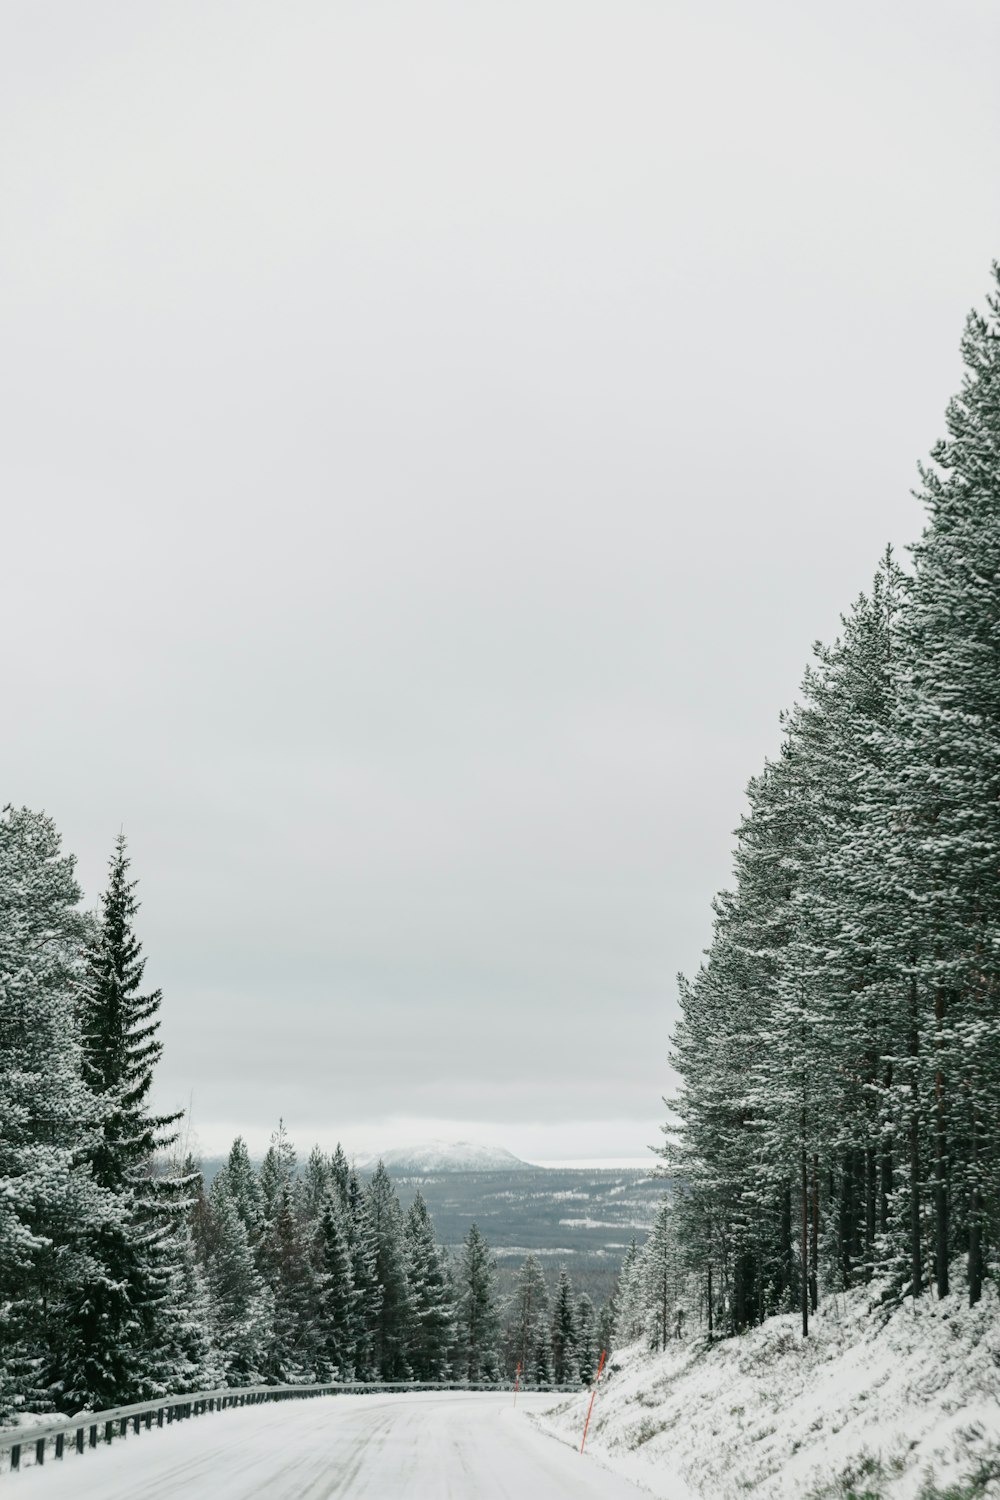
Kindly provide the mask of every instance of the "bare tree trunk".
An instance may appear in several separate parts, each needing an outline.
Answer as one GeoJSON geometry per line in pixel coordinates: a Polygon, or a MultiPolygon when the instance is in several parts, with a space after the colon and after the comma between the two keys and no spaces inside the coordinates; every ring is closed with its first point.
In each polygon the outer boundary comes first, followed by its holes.
{"type": "Polygon", "coordinates": [[[910,1225],[911,1293],[915,1298],[921,1295],[923,1278],[920,1233],[919,1127],[919,1087],[917,1073],[918,1045],[916,980],[914,976],[911,980],[911,1025],[909,1050],[911,1059],[911,1107],[909,1127],[910,1147],[910,1225]]]}
{"type": "MultiPolygon", "coordinates": [[[[894,1182],[892,1149],[887,1136],[883,1141],[880,1167],[879,1198],[879,1233],[886,1234],[888,1227],[888,1208],[890,1196],[893,1190],[894,1182]]],[[[893,1081],[893,1071],[891,1062],[887,1065],[884,1086],[887,1093],[891,1090],[893,1081]]]]}
{"type": "Polygon", "coordinates": [[[812,1199],[810,1261],[809,1285],[811,1310],[815,1313],[818,1307],[818,1283],[817,1279],[819,1224],[819,1189],[818,1156],[815,1152],[812,1159],[812,1199]]]}
{"type": "MultiPolygon", "coordinates": [[[[934,1144],[935,1168],[934,1196],[935,1232],[935,1268],[938,1297],[946,1297],[949,1292],[948,1258],[949,1254],[949,1208],[946,1175],[946,1146],[943,1093],[943,1074],[939,1065],[935,1073],[935,1121],[934,1144]]],[[[940,1050],[944,1011],[944,992],[939,986],[935,996],[936,1047],[940,1050]]]]}
{"type": "Polygon", "coordinates": [[[804,1137],[801,1148],[801,1299],[802,1331],[803,1337],[807,1337],[809,1332],[809,1205],[807,1158],[804,1137]]]}
{"type": "Polygon", "coordinates": [[[839,1207],[839,1229],[841,1274],[844,1286],[849,1288],[853,1283],[853,1272],[851,1256],[854,1235],[853,1222],[854,1198],[854,1183],[853,1176],[854,1154],[848,1147],[842,1155],[841,1184],[839,1207]]]}
{"type": "Polygon", "coordinates": [[[874,1269],[874,1246],[876,1226],[876,1152],[874,1146],[868,1145],[865,1155],[865,1232],[864,1255],[864,1278],[866,1283],[871,1281],[874,1269]]]}
{"type": "Polygon", "coordinates": [[[660,1344],[661,1350],[666,1350],[667,1344],[667,1323],[668,1319],[667,1308],[667,1280],[665,1272],[661,1281],[661,1335],[660,1344]]]}
{"type": "Polygon", "coordinates": [[[969,1305],[974,1306],[981,1299],[983,1270],[982,1241],[982,1209],[980,1179],[978,1115],[974,1107],[972,1117],[971,1146],[972,1186],[969,1209],[968,1267],[969,1305]]]}
{"type": "Polygon", "coordinates": [[[785,1296],[790,1294],[794,1281],[794,1254],[792,1234],[792,1189],[789,1183],[782,1189],[780,1221],[780,1254],[779,1258],[781,1281],[780,1289],[783,1307],[785,1296]]]}

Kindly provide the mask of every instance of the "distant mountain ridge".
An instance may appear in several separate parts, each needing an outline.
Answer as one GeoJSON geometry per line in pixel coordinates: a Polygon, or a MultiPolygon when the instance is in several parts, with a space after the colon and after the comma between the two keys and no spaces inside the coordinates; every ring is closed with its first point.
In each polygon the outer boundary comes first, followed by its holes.
{"type": "Polygon", "coordinates": [[[525,1168],[527,1164],[502,1147],[461,1141],[451,1143],[436,1140],[393,1149],[380,1153],[362,1164],[364,1170],[372,1170],[380,1159],[389,1172],[404,1175],[428,1175],[457,1172],[500,1172],[525,1168]]]}

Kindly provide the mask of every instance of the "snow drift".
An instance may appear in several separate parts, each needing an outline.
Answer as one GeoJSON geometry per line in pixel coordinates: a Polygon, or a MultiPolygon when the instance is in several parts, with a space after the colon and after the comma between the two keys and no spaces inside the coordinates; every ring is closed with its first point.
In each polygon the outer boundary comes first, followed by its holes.
{"type": "MultiPolygon", "coordinates": [[[[708,1345],[704,1338],[685,1340],[654,1356],[637,1345],[615,1354],[597,1397],[587,1443],[588,1453],[665,1500],[723,1500],[750,1495],[766,1500],[969,1500],[975,1496],[1000,1496],[1000,1307],[992,1287],[973,1310],[959,1296],[906,1304],[889,1313],[872,1310],[865,1290],[830,1298],[803,1341],[795,1316],[777,1316],[744,1335],[708,1345]]],[[[583,1393],[537,1419],[549,1432],[579,1445],[588,1397],[583,1393]]]]}

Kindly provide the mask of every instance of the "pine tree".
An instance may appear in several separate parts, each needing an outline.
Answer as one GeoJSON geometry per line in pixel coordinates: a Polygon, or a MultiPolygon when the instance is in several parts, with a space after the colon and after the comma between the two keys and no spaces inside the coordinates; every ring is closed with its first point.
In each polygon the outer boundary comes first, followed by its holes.
{"type": "MultiPolygon", "coordinates": [[[[832,647],[817,647],[797,705],[783,719],[782,749],[748,788],[749,811],[738,829],[733,889],[717,897],[712,944],[700,972],[682,987],[674,1060],[681,1082],[665,1149],[677,1179],[676,1237],[713,1327],[737,1331],[774,1311],[800,1306],[804,1334],[823,1290],[876,1281],[880,1298],[922,1295],[932,1277],[939,1297],[947,1296],[956,1267],[963,1267],[970,1302],[980,1298],[987,1259],[1000,1245],[1000,1210],[991,1187],[1000,1145],[1000,1068],[995,1040],[1000,1004],[1000,889],[995,878],[1000,842],[1000,690],[996,668],[1000,588],[1000,270],[986,316],[971,315],[962,345],[967,375],[947,414],[948,434],[922,476],[928,523],[907,579],[886,554],[869,595],[857,600],[832,647]]],[[[623,1277],[618,1321],[629,1298],[623,1277]]]]}
{"type": "MultiPolygon", "coordinates": [[[[970,313],[961,345],[966,368],[961,390],[946,411],[948,437],[933,449],[931,465],[921,471],[929,523],[913,554],[915,569],[902,622],[902,661],[890,752],[903,834],[893,848],[895,885],[908,897],[897,962],[911,995],[910,1071],[916,1124],[926,1146],[932,1226],[931,1259],[939,1296],[948,1294],[950,1259],[965,1250],[970,1302],[981,1295],[987,1238],[997,1230],[987,1211],[987,1187],[996,1146],[1000,1079],[995,1042],[1000,988],[1000,891],[997,880],[1000,819],[1000,690],[997,673],[997,623],[1000,609],[1000,267],[996,264],[986,315],[970,313]]],[[[911,1177],[920,1172],[915,1150],[911,1177]]]]}
{"type": "Polygon", "coordinates": [[[458,1366],[460,1378],[475,1382],[490,1382],[498,1380],[500,1321],[497,1299],[495,1260],[487,1242],[476,1224],[472,1223],[464,1241],[458,1276],[458,1366]]]}
{"type": "Polygon", "coordinates": [[[537,1364],[536,1352],[540,1341],[548,1344],[549,1300],[543,1272],[536,1256],[529,1254],[525,1259],[516,1279],[508,1311],[508,1322],[509,1374],[514,1375],[519,1364],[523,1383],[534,1383],[534,1371],[537,1364]]]}
{"type": "Polygon", "coordinates": [[[666,1349],[674,1327],[676,1307],[683,1291],[683,1280],[673,1218],[673,1211],[668,1200],[664,1200],[659,1209],[641,1258],[641,1272],[643,1299],[648,1318],[654,1348],[666,1349]]]}
{"type": "Polygon", "coordinates": [[[634,1235],[628,1248],[619,1274],[615,1296],[616,1310],[615,1329],[615,1343],[619,1346],[624,1346],[632,1343],[643,1335],[645,1324],[645,1302],[643,1292],[641,1254],[634,1235]]]}

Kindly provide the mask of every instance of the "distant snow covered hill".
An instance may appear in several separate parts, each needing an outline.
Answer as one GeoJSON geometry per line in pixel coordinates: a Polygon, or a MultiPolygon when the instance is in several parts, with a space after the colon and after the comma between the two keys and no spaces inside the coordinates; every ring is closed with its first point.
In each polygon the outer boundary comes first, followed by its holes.
{"type": "Polygon", "coordinates": [[[448,1143],[436,1140],[386,1151],[362,1165],[364,1170],[371,1170],[381,1159],[389,1172],[399,1175],[431,1175],[439,1173],[508,1171],[528,1165],[502,1147],[462,1142],[448,1143]]]}
{"type": "MultiPolygon", "coordinates": [[[[986,1287],[981,1302],[971,1310],[960,1295],[908,1304],[887,1315],[869,1309],[865,1289],[830,1298],[803,1341],[794,1314],[775,1317],[749,1332],[708,1346],[703,1338],[677,1341],[664,1353],[653,1356],[637,1345],[613,1354],[610,1372],[598,1391],[586,1447],[594,1457],[665,1500],[823,1500],[955,1500],[1000,1495],[1000,1307],[995,1289],[986,1287]]],[[[579,1445],[588,1398],[585,1392],[536,1420],[562,1439],[579,1445]]]]}

